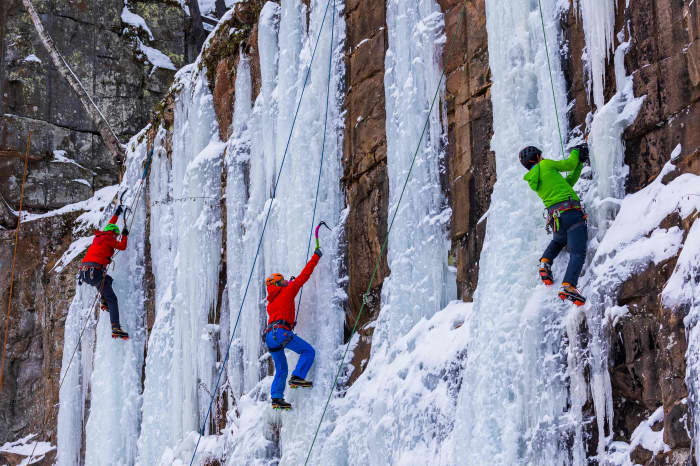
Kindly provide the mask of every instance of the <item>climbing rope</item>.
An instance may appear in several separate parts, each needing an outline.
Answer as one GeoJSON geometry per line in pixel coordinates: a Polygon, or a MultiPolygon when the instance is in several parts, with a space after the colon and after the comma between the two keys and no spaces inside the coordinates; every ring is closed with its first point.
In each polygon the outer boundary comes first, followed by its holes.
{"type": "Polygon", "coordinates": [[[288,151],[298,115],[303,98],[308,82],[313,63],[331,2],[331,0],[328,0],[316,40],[295,113],[292,122],[283,155],[273,188],[268,208],[254,258],[239,309],[231,335],[224,359],[218,374],[217,379],[206,414],[199,432],[199,436],[192,455],[190,466],[192,465],[196,456],[197,450],[205,431],[206,424],[212,410],[213,403],[217,393],[226,364],[230,355],[230,351],[240,319],[243,308],[252,279],[266,229],[276,196],[278,186],[288,151]]]}
{"type": "MultiPolygon", "coordinates": [[[[329,106],[329,96],[330,92],[331,76],[333,53],[334,31],[335,19],[335,9],[336,5],[335,0],[333,0],[333,10],[331,26],[331,45],[329,53],[327,85],[327,90],[325,106],[324,127],[323,131],[322,148],[320,158],[320,162],[313,210],[309,235],[307,245],[305,263],[308,262],[312,237],[314,232],[315,218],[317,208],[322,172],[325,150],[327,131],[327,126],[329,106]]],[[[295,317],[295,326],[301,311],[300,305],[303,294],[303,285],[300,291],[297,306],[298,310],[295,317]]]]}
{"type": "Polygon", "coordinates": [[[562,157],[565,157],[565,153],[563,139],[559,119],[558,109],[553,81],[552,69],[549,55],[547,38],[544,21],[542,9],[541,0],[538,0],[539,10],[541,21],[548,67],[550,81],[556,119],[562,157]]]}
{"type": "Polygon", "coordinates": [[[27,142],[25,160],[20,194],[19,209],[17,216],[17,224],[15,232],[15,240],[10,278],[10,285],[7,309],[5,319],[5,329],[4,333],[2,355],[0,365],[0,394],[2,391],[4,376],[4,372],[7,344],[10,322],[12,304],[14,279],[17,252],[19,241],[19,234],[21,222],[24,192],[28,166],[31,138],[31,134],[29,132],[27,142]]]}
{"type": "MultiPolygon", "coordinates": [[[[432,99],[421,134],[405,179],[394,211],[378,257],[377,258],[367,289],[363,296],[362,304],[356,318],[346,346],[336,372],[335,378],[331,387],[315,432],[304,464],[307,465],[309,461],[331,398],[334,391],[343,368],[348,351],[359,322],[367,302],[368,297],[382,258],[387,248],[389,236],[391,231],[413,170],[417,157],[430,122],[430,117],[441,88],[445,76],[444,65],[436,90],[432,99]]],[[[444,56],[449,57],[455,42],[458,34],[462,27],[466,9],[466,4],[465,2],[460,13],[460,17],[450,48],[444,56]]]]}

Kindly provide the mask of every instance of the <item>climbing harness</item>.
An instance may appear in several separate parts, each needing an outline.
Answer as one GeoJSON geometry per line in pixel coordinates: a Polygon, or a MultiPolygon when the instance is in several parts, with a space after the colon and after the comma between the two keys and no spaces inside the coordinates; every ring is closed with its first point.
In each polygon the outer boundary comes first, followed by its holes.
{"type": "Polygon", "coordinates": [[[285,338],[280,342],[278,346],[274,347],[268,347],[269,354],[280,351],[284,349],[294,337],[294,334],[292,333],[293,325],[288,322],[284,320],[278,320],[269,324],[264,331],[262,335],[263,343],[267,346],[266,342],[266,338],[267,334],[271,332],[280,328],[288,331],[288,333],[285,333],[285,338]]]}
{"type": "Polygon", "coordinates": [[[582,212],[583,216],[583,220],[571,226],[567,231],[586,223],[587,215],[581,202],[570,198],[569,200],[557,203],[545,209],[546,221],[546,229],[547,233],[558,232],[560,229],[559,219],[562,213],[572,210],[578,210],[582,212]]]}
{"type": "MultiPolygon", "coordinates": [[[[282,173],[293,133],[305,91],[309,80],[310,74],[323,29],[332,0],[328,0],[323,17],[312,53],[311,57],[290,129],[286,144],[274,184],[268,208],[254,258],[251,267],[237,315],[224,358],[221,364],[217,379],[205,417],[202,423],[197,442],[193,451],[190,466],[193,465],[199,445],[204,434],[208,419],[211,414],[214,400],[218,391],[222,375],[225,369],[230,353],[231,348],[244,306],[260,252],[266,229],[276,196],[280,178],[282,173]]],[[[330,30],[334,30],[335,18],[335,0],[333,0],[332,25],[330,30]]],[[[333,60],[329,60],[329,76],[330,74],[330,67],[333,60]]],[[[333,41],[330,45],[332,51],[333,41]]],[[[333,34],[330,39],[333,40],[333,34]]]]}
{"type": "MultiPolygon", "coordinates": [[[[431,102],[421,134],[405,179],[390,222],[378,257],[377,258],[367,289],[363,296],[362,304],[359,310],[337,369],[335,378],[331,386],[320,418],[317,426],[304,464],[308,464],[324,418],[328,408],[333,392],[336,387],[345,362],[345,360],[364,309],[367,303],[369,295],[381,261],[385,253],[387,247],[389,236],[398,213],[400,206],[414,167],[418,153],[420,149],[430,122],[430,118],[442,85],[445,76],[445,72],[443,67],[438,84],[431,102]]],[[[450,44],[450,48],[444,56],[450,57],[451,48],[456,41],[457,35],[462,28],[466,10],[466,2],[465,2],[460,13],[460,19],[455,30],[455,34],[450,44]]]]}
{"type": "Polygon", "coordinates": [[[21,223],[24,192],[27,173],[31,139],[31,131],[27,139],[25,158],[21,187],[19,209],[17,215],[17,224],[15,232],[15,240],[12,265],[11,268],[8,304],[5,319],[5,329],[4,333],[2,355],[0,365],[0,392],[2,392],[7,343],[12,305],[13,289],[17,252],[19,241],[19,234],[21,223]]]}

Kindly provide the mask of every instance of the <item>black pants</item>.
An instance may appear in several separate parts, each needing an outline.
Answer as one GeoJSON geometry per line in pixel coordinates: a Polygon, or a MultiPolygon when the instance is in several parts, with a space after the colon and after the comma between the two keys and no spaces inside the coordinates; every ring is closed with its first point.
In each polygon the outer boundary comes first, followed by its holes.
{"type": "Polygon", "coordinates": [[[565,246],[566,246],[570,255],[569,263],[563,280],[563,284],[567,282],[576,288],[585,260],[587,243],[587,227],[581,210],[575,210],[571,209],[562,213],[559,218],[559,230],[553,234],[553,238],[543,254],[543,257],[549,259],[551,264],[565,246]]]}
{"type": "Polygon", "coordinates": [[[80,279],[85,282],[97,288],[103,301],[107,306],[109,310],[111,323],[112,327],[120,327],[119,318],[118,300],[113,290],[112,285],[113,280],[111,276],[105,274],[105,271],[100,269],[89,269],[80,272],[80,279]]]}

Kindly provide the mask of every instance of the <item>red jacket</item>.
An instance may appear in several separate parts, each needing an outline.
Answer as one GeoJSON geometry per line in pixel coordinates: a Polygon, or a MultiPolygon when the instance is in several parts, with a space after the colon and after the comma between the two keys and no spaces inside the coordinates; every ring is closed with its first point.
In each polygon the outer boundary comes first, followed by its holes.
{"type": "Polygon", "coordinates": [[[295,323],[295,305],[294,300],[300,289],[309,279],[315,267],[319,261],[319,256],[313,253],[312,257],[299,275],[295,280],[289,282],[288,286],[284,287],[280,287],[275,285],[267,285],[267,312],[269,317],[268,324],[278,320],[283,320],[291,324],[295,323]]]}
{"type": "MultiPolygon", "coordinates": [[[[89,262],[98,263],[107,266],[110,262],[115,249],[121,250],[125,250],[127,246],[127,236],[123,235],[120,241],[117,240],[117,235],[111,231],[103,231],[95,230],[95,237],[86,254],[82,262],[84,263],[89,262]]],[[[110,219],[109,223],[116,223],[118,217],[114,216],[110,219]]]]}

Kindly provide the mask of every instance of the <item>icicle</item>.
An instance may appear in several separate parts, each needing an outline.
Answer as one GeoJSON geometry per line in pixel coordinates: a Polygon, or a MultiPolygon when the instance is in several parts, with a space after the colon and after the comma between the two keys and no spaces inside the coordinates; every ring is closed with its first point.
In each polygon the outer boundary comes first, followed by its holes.
{"type": "Polygon", "coordinates": [[[587,59],[589,80],[587,82],[588,93],[593,95],[595,105],[599,108],[604,104],[605,66],[614,45],[614,36],[616,0],[577,0],[578,6],[582,20],[586,44],[584,55],[587,59]]]}

